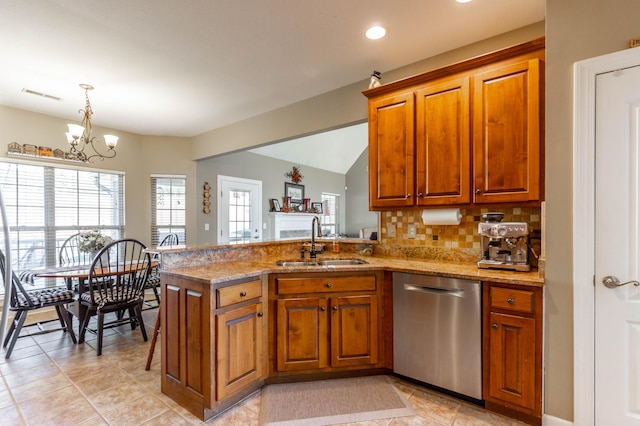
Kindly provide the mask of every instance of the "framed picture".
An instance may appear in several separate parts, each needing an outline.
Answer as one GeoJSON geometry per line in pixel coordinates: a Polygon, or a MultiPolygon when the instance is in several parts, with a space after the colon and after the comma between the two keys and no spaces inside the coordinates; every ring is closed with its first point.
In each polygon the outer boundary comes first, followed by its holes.
{"type": "Polygon", "coordinates": [[[304,195],[304,185],[297,184],[285,182],[285,196],[291,197],[291,203],[299,204],[303,203],[304,195]]]}
{"type": "Polygon", "coordinates": [[[281,210],[280,204],[278,199],[270,199],[270,211],[275,212],[280,212],[281,210]]]}
{"type": "Polygon", "coordinates": [[[320,214],[323,214],[323,203],[321,202],[313,202],[311,203],[312,209],[312,211],[314,211],[320,214]]]}

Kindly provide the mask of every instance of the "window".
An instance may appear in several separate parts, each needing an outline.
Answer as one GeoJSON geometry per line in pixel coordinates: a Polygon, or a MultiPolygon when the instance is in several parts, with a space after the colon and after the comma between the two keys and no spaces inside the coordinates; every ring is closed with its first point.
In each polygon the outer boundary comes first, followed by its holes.
{"type": "Polygon", "coordinates": [[[44,266],[55,266],[58,261],[59,248],[68,237],[83,230],[97,229],[115,239],[120,238],[124,235],[124,177],[123,173],[38,165],[8,162],[0,162],[0,186],[7,211],[8,221],[11,228],[12,266],[17,272],[44,266]]]}
{"type": "Polygon", "coordinates": [[[321,196],[323,207],[323,213],[321,216],[322,230],[323,236],[330,236],[339,234],[339,226],[338,222],[339,204],[340,197],[338,194],[326,193],[322,192],[321,196]]]}
{"type": "Polygon", "coordinates": [[[151,221],[151,244],[155,247],[162,241],[167,234],[175,232],[178,236],[180,244],[186,244],[186,177],[183,175],[151,175],[151,204],[152,208],[151,221]]]}

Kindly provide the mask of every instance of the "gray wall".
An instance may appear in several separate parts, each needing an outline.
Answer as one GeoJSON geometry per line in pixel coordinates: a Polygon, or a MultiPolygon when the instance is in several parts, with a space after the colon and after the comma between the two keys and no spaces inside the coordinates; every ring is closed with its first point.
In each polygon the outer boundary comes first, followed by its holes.
{"type": "Polygon", "coordinates": [[[368,204],[368,148],[364,151],[346,174],[346,184],[347,188],[346,195],[346,229],[343,231],[350,237],[358,237],[360,229],[364,227],[378,227],[378,213],[369,211],[368,204]]]}
{"type": "MultiPolygon", "coordinates": [[[[292,169],[295,164],[245,151],[218,156],[198,161],[197,166],[197,179],[199,183],[209,182],[212,188],[212,210],[210,214],[199,213],[197,223],[197,244],[215,243],[217,234],[217,200],[215,196],[218,175],[230,176],[263,181],[263,198],[262,203],[263,223],[267,224],[267,228],[262,230],[264,240],[273,238],[268,219],[269,199],[276,198],[282,203],[282,198],[284,194],[284,183],[290,180],[283,175],[292,169]],[[205,222],[209,224],[209,231],[205,231],[205,222]]],[[[302,165],[301,170],[304,178],[301,184],[305,186],[305,197],[310,198],[312,202],[321,202],[321,192],[327,192],[339,194],[345,201],[345,175],[302,165]]],[[[340,222],[344,227],[345,219],[344,212],[340,218],[340,222]]]]}

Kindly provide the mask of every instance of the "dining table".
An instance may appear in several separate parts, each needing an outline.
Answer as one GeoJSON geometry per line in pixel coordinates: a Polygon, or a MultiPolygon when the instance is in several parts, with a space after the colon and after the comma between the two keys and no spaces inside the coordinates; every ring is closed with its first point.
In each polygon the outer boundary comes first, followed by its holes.
{"type": "MultiPolygon", "coordinates": [[[[28,272],[34,277],[43,278],[59,278],[64,280],[67,288],[76,290],[79,295],[85,291],[88,291],[88,281],[91,269],[91,264],[69,264],[53,267],[45,267],[32,270],[28,272]],[[77,281],[77,288],[74,289],[74,281],[77,281]]],[[[118,262],[115,269],[113,264],[109,267],[103,268],[105,274],[93,273],[96,277],[112,275],[123,275],[129,273],[135,268],[144,264],[142,263],[122,262],[118,262]]],[[[76,316],[82,324],[87,309],[77,298],[74,302],[69,304],[67,310],[72,316],[76,316]]],[[[158,265],[158,261],[152,258],[150,266],[152,269],[158,265]]]]}

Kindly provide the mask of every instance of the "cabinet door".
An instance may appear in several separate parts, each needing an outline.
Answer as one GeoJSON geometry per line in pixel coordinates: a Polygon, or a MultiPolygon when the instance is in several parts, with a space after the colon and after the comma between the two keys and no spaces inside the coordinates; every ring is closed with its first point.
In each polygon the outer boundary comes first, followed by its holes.
{"type": "Polygon", "coordinates": [[[538,201],[541,197],[541,149],[542,145],[541,118],[541,94],[540,59],[533,59],[479,74],[474,77],[474,98],[473,102],[474,118],[473,132],[475,203],[538,201]]]}
{"type": "Polygon", "coordinates": [[[277,365],[278,371],[289,371],[318,369],[326,367],[328,358],[327,337],[327,298],[302,298],[300,299],[281,299],[277,301],[277,365]]]}
{"type": "Polygon", "coordinates": [[[215,399],[220,400],[232,394],[252,382],[262,378],[264,361],[263,354],[264,350],[263,343],[263,303],[258,303],[233,310],[217,315],[216,320],[216,363],[217,367],[216,380],[217,394],[215,399]]]}
{"type": "Polygon", "coordinates": [[[489,316],[489,378],[489,394],[485,399],[490,399],[504,401],[514,405],[531,409],[535,409],[536,346],[535,319],[491,312],[489,316]]]}
{"type": "Polygon", "coordinates": [[[465,204],[471,202],[471,172],[469,122],[470,124],[469,85],[469,77],[435,82],[416,92],[416,181],[417,195],[416,204],[421,205],[442,205],[465,204]]]}
{"type": "Polygon", "coordinates": [[[371,208],[410,206],[414,204],[414,97],[413,93],[409,92],[388,97],[369,101],[369,204],[371,208]]]}
{"type": "Polygon", "coordinates": [[[336,297],[330,299],[331,347],[331,366],[336,367],[371,365],[378,362],[378,332],[377,309],[377,296],[351,296],[349,297],[336,297]]]}

